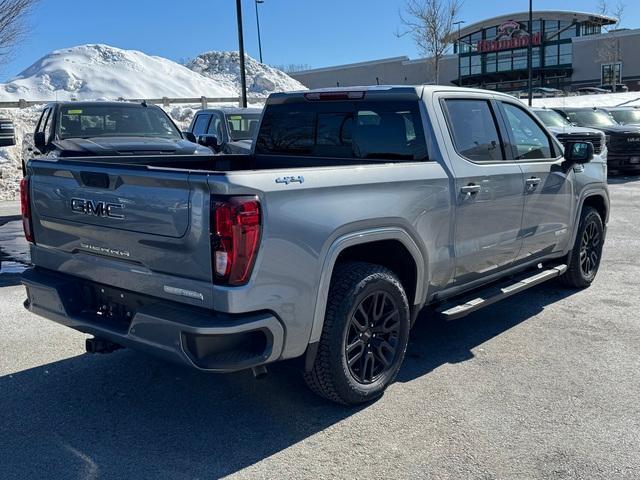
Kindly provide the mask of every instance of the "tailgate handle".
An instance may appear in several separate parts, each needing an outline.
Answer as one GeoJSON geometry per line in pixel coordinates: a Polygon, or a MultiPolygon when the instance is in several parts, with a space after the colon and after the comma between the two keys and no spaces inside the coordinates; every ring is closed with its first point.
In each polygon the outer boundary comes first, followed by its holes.
{"type": "Polygon", "coordinates": [[[90,187],[99,188],[109,188],[110,180],[108,174],[104,173],[94,172],[80,172],[80,175],[83,185],[90,187]]]}

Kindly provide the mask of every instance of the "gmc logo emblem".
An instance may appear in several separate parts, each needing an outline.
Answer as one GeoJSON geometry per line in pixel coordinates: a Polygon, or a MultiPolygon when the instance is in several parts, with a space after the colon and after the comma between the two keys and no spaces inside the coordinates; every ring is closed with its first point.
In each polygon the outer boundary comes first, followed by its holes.
{"type": "Polygon", "coordinates": [[[78,198],[71,198],[71,210],[75,213],[99,217],[106,217],[116,219],[123,219],[124,215],[122,214],[123,206],[122,204],[111,203],[78,198]]]}

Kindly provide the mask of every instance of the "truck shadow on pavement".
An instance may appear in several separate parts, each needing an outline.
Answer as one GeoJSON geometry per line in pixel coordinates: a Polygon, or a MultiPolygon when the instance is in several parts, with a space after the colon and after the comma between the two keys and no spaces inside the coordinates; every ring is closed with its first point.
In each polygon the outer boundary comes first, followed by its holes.
{"type": "MultiPolygon", "coordinates": [[[[367,407],[349,408],[328,403],[309,392],[295,367],[286,363],[273,366],[265,380],[254,380],[249,372],[226,375],[210,375],[185,369],[127,350],[104,356],[82,355],[0,377],[0,477],[7,478],[215,478],[237,472],[285,449],[343,420],[367,407]]],[[[473,358],[472,349],[514,327],[573,292],[548,284],[497,304],[464,319],[448,323],[420,320],[414,331],[405,363],[398,377],[398,382],[408,382],[424,375],[443,364],[460,362],[473,358]]]]}

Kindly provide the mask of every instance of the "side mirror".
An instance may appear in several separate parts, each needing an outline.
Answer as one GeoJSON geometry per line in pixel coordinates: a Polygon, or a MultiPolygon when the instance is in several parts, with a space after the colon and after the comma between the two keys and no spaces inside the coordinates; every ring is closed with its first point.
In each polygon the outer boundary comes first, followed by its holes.
{"type": "Polygon", "coordinates": [[[564,156],[566,161],[570,164],[584,164],[589,162],[593,159],[594,153],[594,148],[592,142],[567,142],[565,145],[565,152],[564,156]]]}
{"type": "Polygon", "coordinates": [[[191,132],[187,131],[183,131],[182,133],[184,138],[190,142],[195,143],[197,143],[197,139],[195,135],[191,132]]]}
{"type": "Polygon", "coordinates": [[[37,132],[35,133],[34,134],[34,144],[37,149],[44,153],[44,151],[46,147],[46,139],[45,132],[37,132]]]}
{"type": "Polygon", "coordinates": [[[12,146],[16,144],[14,124],[11,120],[4,119],[0,119],[0,147],[12,146]]]}
{"type": "Polygon", "coordinates": [[[211,134],[205,134],[207,135],[202,135],[198,137],[198,143],[203,146],[208,147],[214,151],[214,152],[218,152],[220,150],[220,146],[218,140],[216,136],[211,134]]]}

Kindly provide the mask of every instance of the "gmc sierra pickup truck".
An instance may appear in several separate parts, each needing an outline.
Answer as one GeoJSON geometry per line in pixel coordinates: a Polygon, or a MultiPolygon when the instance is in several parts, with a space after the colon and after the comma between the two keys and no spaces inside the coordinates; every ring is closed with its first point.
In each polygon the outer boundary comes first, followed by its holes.
{"type": "Polygon", "coordinates": [[[251,368],[260,376],[270,362],[299,358],[308,386],[327,399],[348,405],[376,399],[394,379],[403,361],[412,324],[426,305],[424,318],[455,319],[557,276],[569,287],[588,288],[598,271],[609,211],[606,165],[594,156],[589,142],[567,142],[564,147],[519,100],[495,92],[434,86],[353,88],[270,95],[251,155],[35,159],[29,161],[21,192],[24,226],[34,266],[22,278],[27,290],[27,310],[88,334],[87,350],[106,353],[122,346],[142,350],[204,371],[225,372],[251,368]]]}

